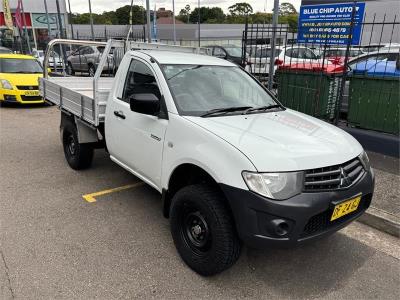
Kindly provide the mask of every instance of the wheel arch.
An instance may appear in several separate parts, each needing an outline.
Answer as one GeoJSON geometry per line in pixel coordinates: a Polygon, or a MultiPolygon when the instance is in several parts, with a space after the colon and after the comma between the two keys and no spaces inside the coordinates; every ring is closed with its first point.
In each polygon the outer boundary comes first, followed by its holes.
{"type": "Polygon", "coordinates": [[[222,192],[218,184],[218,181],[208,172],[203,168],[195,164],[191,163],[182,163],[176,167],[171,173],[168,182],[167,188],[162,189],[163,214],[167,219],[169,216],[169,211],[172,199],[176,192],[182,188],[189,185],[201,183],[206,183],[211,185],[215,187],[222,192]]]}

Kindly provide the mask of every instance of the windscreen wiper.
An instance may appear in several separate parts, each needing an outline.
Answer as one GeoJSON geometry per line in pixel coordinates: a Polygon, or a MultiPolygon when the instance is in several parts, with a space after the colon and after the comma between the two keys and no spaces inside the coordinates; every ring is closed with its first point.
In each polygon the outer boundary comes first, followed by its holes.
{"type": "Polygon", "coordinates": [[[250,113],[250,112],[259,111],[264,111],[276,108],[282,108],[282,106],[278,104],[274,104],[274,105],[263,106],[257,107],[251,107],[244,111],[243,113],[244,115],[250,113]]]}
{"type": "Polygon", "coordinates": [[[247,110],[252,108],[254,107],[248,106],[244,106],[240,107],[233,107],[225,108],[213,109],[208,111],[200,116],[201,117],[206,117],[211,116],[217,114],[221,114],[238,111],[247,110]]]}

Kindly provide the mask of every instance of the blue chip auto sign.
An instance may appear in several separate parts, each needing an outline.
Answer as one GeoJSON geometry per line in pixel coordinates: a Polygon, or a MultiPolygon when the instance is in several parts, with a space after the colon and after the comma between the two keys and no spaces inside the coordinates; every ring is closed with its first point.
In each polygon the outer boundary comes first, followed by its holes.
{"type": "Polygon", "coordinates": [[[298,43],[310,43],[334,45],[345,45],[350,42],[353,45],[357,45],[360,43],[361,29],[364,15],[365,3],[362,2],[355,5],[355,12],[353,20],[353,29],[351,25],[353,13],[352,14],[354,3],[327,4],[325,5],[303,5],[300,9],[299,24],[298,37],[297,39],[298,43]]]}

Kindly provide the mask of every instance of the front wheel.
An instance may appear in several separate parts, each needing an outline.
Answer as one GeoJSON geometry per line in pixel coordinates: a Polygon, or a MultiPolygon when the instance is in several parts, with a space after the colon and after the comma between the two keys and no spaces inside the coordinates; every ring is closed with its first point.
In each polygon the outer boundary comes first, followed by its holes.
{"type": "Polygon", "coordinates": [[[66,70],[68,75],[72,76],[75,75],[74,68],[73,70],[72,64],[73,63],[69,62],[67,64],[67,70],[66,70]]]}
{"type": "Polygon", "coordinates": [[[73,169],[78,170],[85,169],[90,167],[92,163],[94,151],[94,148],[89,145],[90,144],[85,144],[79,143],[78,139],[76,126],[70,123],[66,123],[63,129],[63,145],[65,157],[69,165],[73,169]]]}
{"type": "Polygon", "coordinates": [[[236,233],[233,220],[228,210],[224,204],[224,198],[220,191],[211,186],[204,184],[186,186],[178,191],[173,198],[171,203],[170,214],[171,231],[174,242],[177,249],[184,262],[193,270],[203,276],[209,276],[217,274],[231,267],[239,258],[241,245],[236,233]]]}

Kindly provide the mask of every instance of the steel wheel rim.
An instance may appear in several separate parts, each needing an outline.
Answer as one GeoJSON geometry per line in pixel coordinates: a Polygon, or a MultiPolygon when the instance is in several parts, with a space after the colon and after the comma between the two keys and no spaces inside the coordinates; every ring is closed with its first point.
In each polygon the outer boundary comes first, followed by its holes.
{"type": "Polygon", "coordinates": [[[181,232],[186,243],[195,253],[199,255],[207,251],[211,246],[211,234],[209,226],[201,212],[197,210],[193,210],[191,211],[186,211],[183,216],[182,221],[182,228],[181,232]]]}
{"type": "Polygon", "coordinates": [[[69,146],[67,146],[68,152],[72,155],[70,156],[74,156],[76,152],[76,143],[74,138],[73,135],[69,135],[71,136],[68,136],[68,140],[66,141],[68,141],[67,145],[69,146]]]}

